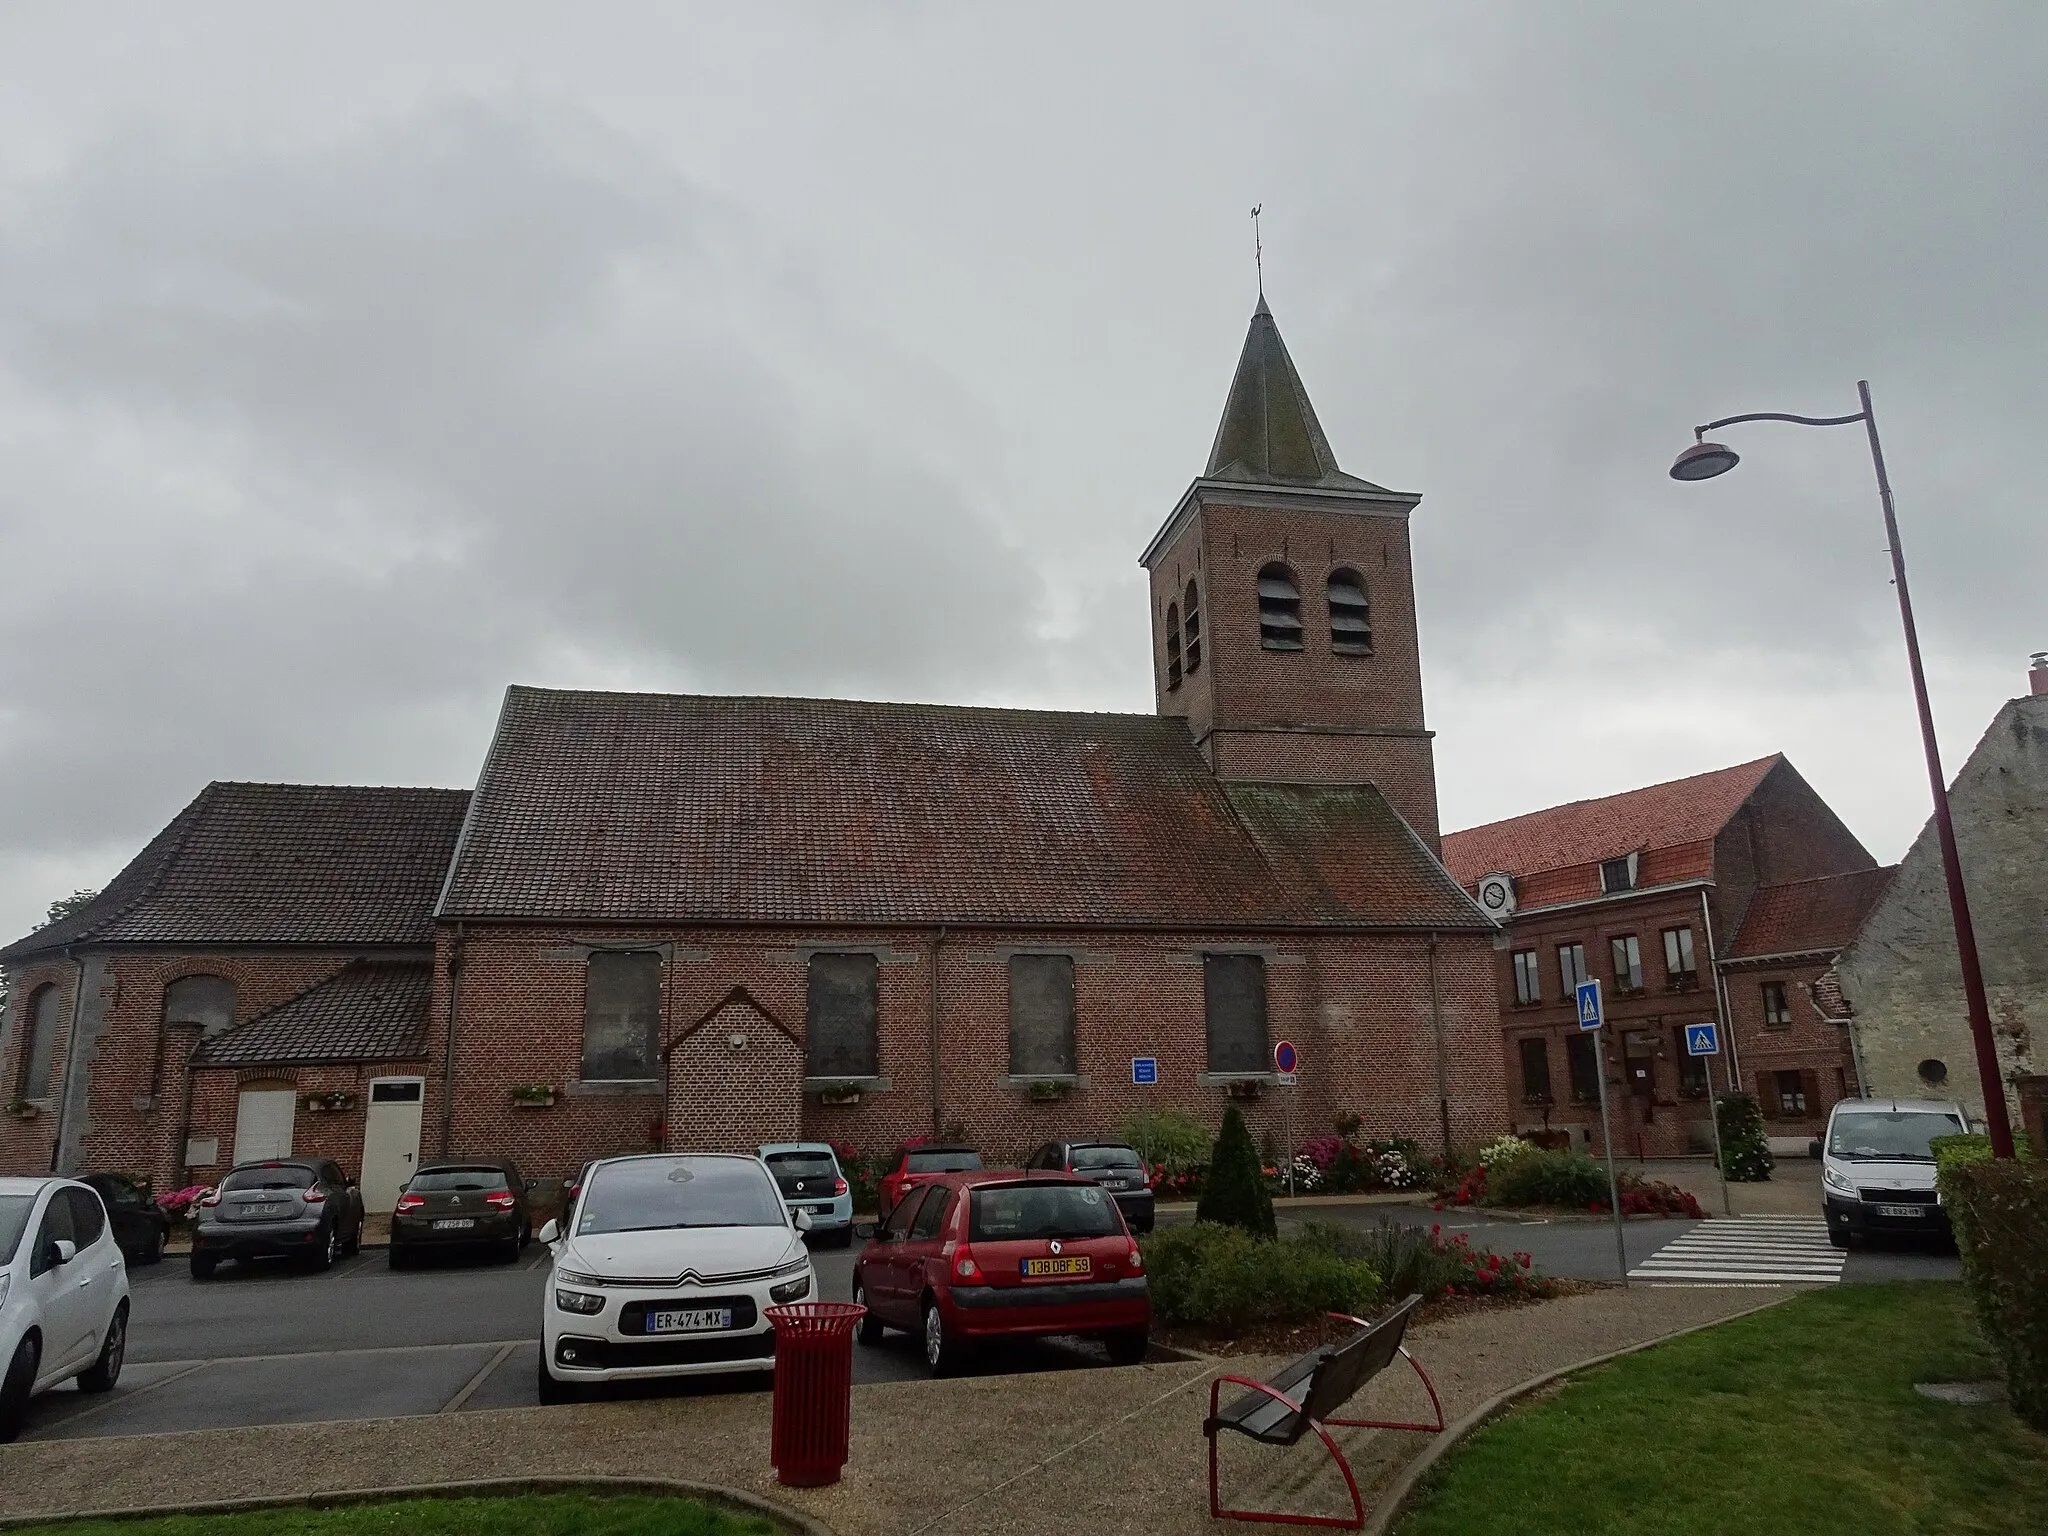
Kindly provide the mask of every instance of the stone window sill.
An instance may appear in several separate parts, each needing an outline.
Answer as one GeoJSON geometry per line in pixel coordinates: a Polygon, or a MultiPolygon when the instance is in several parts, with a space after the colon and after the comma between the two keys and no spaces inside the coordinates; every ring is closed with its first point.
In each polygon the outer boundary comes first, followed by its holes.
{"type": "Polygon", "coordinates": [[[1277,1074],[1265,1071],[1245,1072],[1202,1072],[1197,1075],[1197,1085],[1207,1087],[1227,1087],[1240,1083],[1253,1083],[1271,1086],[1277,1085],[1277,1074]]]}
{"type": "Polygon", "coordinates": [[[665,1083],[658,1078],[620,1080],[573,1080],[565,1083],[561,1091],[565,1097],[660,1096],[665,1093],[665,1083]]]}
{"type": "Polygon", "coordinates": [[[1037,1084],[1048,1083],[1064,1088],[1078,1091],[1087,1089],[1090,1080],[1086,1075],[1049,1073],[1045,1074],[1011,1074],[998,1077],[995,1084],[1001,1092],[1028,1094],[1037,1084]]]}

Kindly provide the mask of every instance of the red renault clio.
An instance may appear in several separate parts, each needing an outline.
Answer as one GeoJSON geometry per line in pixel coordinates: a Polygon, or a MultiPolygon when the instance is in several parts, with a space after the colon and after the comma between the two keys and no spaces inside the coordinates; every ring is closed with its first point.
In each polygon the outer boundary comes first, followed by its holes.
{"type": "Polygon", "coordinates": [[[1147,1350],[1151,1310],[1142,1257],[1113,1198],[1092,1180],[1064,1174],[972,1171],[941,1174],[908,1194],[882,1224],[855,1229],[870,1240],[856,1259],[852,1298],[869,1308],[858,1333],[862,1344],[875,1345],[889,1326],[920,1336],[928,1366],[935,1375],[955,1370],[973,1343],[1002,1336],[1085,1335],[1101,1339],[1115,1365],[1138,1363],[1147,1350]]]}

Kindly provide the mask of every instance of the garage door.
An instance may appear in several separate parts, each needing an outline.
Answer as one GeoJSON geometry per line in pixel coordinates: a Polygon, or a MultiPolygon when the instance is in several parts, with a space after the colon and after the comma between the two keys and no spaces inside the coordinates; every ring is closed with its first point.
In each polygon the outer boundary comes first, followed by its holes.
{"type": "Polygon", "coordinates": [[[252,1084],[243,1087],[239,1095],[234,1152],[236,1164],[285,1157],[291,1154],[297,1091],[292,1085],[252,1084]]]}

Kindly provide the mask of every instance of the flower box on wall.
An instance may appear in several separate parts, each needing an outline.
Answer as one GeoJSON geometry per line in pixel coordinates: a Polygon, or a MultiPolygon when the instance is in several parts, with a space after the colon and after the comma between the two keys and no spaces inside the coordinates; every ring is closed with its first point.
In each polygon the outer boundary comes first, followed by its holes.
{"type": "Polygon", "coordinates": [[[358,1100],[356,1093],[345,1091],[334,1091],[325,1093],[309,1093],[300,1096],[299,1107],[304,1111],[313,1113],[330,1112],[342,1112],[352,1110],[357,1106],[358,1100]]]}
{"type": "Polygon", "coordinates": [[[5,1112],[23,1121],[35,1119],[41,1112],[41,1105],[25,1099],[17,1099],[7,1104],[5,1112]]]}
{"type": "Polygon", "coordinates": [[[1254,1078],[1230,1082],[1226,1090],[1228,1098],[1234,1101],[1256,1101],[1261,1095],[1263,1083],[1260,1079],[1254,1078]]]}
{"type": "Polygon", "coordinates": [[[1072,1090],[1072,1085],[1068,1082],[1056,1079],[1032,1081],[1027,1090],[1027,1096],[1032,1102],[1047,1103],[1063,1101],[1072,1090]]]}
{"type": "Polygon", "coordinates": [[[511,1089],[511,1099],[514,1106],[521,1108],[541,1108],[552,1107],[556,1102],[556,1090],[552,1085],[538,1084],[522,1084],[511,1089]]]}
{"type": "Polygon", "coordinates": [[[844,1087],[818,1091],[817,1098],[819,1104],[829,1106],[847,1106],[859,1104],[862,1099],[862,1092],[859,1088],[844,1087]]]}

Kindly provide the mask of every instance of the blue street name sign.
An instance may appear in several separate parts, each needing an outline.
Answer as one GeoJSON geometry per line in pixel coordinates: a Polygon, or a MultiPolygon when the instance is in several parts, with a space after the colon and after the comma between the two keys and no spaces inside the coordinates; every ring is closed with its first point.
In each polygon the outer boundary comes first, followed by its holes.
{"type": "Polygon", "coordinates": [[[1686,1048],[1691,1057],[1718,1055],[1718,1029],[1716,1023],[1698,1023],[1686,1027],[1686,1048]]]}
{"type": "Polygon", "coordinates": [[[1599,980],[1591,979],[1578,984],[1576,991],[1579,1027],[1586,1032],[1600,1029],[1604,1023],[1599,980]]]}
{"type": "Polygon", "coordinates": [[[1158,1081],[1158,1063],[1156,1058],[1141,1057],[1132,1059],[1131,1078],[1134,1085],[1156,1085],[1158,1081]]]}

